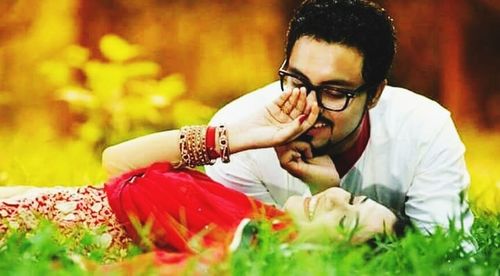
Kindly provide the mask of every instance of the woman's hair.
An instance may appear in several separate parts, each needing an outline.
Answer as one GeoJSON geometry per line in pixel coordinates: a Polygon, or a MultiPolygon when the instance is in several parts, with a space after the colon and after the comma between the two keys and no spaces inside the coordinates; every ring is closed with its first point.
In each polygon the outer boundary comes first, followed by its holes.
{"type": "Polygon", "coordinates": [[[395,210],[391,208],[389,208],[394,214],[396,216],[396,220],[392,228],[393,232],[396,237],[402,237],[405,233],[408,227],[412,226],[411,225],[410,219],[405,215],[400,212],[402,211],[395,210]]]}
{"type": "Polygon", "coordinates": [[[376,248],[380,241],[384,242],[385,241],[392,241],[391,237],[399,238],[403,237],[408,229],[412,227],[412,225],[408,217],[400,212],[392,208],[385,206],[390,209],[396,217],[396,221],[392,226],[392,233],[390,234],[384,233],[380,235],[373,237],[365,242],[367,245],[373,248],[376,248]]]}
{"type": "Polygon", "coordinates": [[[305,0],[298,8],[290,22],[288,30],[285,51],[287,62],[290,57],[294,45],[299,38],[307,36],[330,43],[338,43],[350,47],[356,48],[363,56],[363,63],[362,74],[365,84],[370,87],[369,96],[373,96],[376,86],[386,79],[394,57],[396,45],[395,31],[392,20],[383,8],[372,2],[361,0],[305,0]]]}

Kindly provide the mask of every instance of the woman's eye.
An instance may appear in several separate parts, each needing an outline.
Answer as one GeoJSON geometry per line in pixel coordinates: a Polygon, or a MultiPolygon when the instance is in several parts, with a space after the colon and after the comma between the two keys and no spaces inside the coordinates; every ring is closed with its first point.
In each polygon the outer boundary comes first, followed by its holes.
{"type": "Polygon", "coordinates": [[[346,227],[345,226],[345,224],[346,216],[344,215],[339,222],[339,226],[342,228],[346,227]]]}
{"type": "Polygon", "coordinates": [[[354,194],[351,194],[349,201],[349,204],[353,205],[354,199],[355,198],[354,194]]]}

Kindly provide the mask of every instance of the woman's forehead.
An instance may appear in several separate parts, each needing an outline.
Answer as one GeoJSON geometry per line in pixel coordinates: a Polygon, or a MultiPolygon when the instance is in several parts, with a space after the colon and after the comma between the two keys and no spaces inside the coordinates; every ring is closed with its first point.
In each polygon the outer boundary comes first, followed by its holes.
{"type": "Polygon", "coordinates": [[[318,194],[318,195],[322,194],[335,195],[344,195],[348,194],[350,195],[351,193],[341,188],[337,187],[332,187],[318,194]]]}
{"type": "Polygon", "coordinates": [[[380,218],[395,218],[395,214],[388,208],[385,206],[371,199],[367,199],[364,203],[360,205],[360,211],[364,213],[366,215],[374,216],[380,218]]]}

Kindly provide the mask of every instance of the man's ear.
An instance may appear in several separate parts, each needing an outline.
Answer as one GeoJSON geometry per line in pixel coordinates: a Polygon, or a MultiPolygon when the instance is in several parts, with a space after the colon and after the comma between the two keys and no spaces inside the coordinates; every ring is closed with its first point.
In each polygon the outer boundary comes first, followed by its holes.
{"type": "Polygon", "coordinates": [[[387,84],[387,79],[384,79],[376,88],[376,89],[372,97],[368,100],[368,104],[367,105],[369,109],[370,109],[376,106],[381,95],[384,89],[387,84]]]}

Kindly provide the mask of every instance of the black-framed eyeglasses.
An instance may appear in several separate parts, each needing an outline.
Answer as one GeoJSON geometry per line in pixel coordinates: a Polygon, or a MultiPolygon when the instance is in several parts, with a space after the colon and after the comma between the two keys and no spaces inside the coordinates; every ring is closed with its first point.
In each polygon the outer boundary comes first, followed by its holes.
{"type": "Polygon", "coordinates": [[[316,93],[318,105],[322,108],[332,111],[340,112],[346,109],[352,99],[356,97],[359,93],[369,87],[364,84],[355,89],[349,89],[325,85],[316,86],[311,84],[311,82],[306,78],[288,71],[284,70],[285,62],[278,72],[280,79],[281,90],[305,87],[308,93],[314,90],[316,93]]]}

